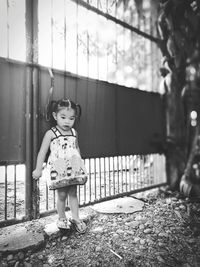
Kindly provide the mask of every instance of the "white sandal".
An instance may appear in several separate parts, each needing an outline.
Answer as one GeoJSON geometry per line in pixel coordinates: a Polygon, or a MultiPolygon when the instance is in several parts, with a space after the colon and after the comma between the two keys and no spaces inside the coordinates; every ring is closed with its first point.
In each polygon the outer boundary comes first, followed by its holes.
{"type": "Polygon", "coordinates": [[[65,229],[69,230],[71,227],[71,221],[70,223],[69,219],[65,218],[59,218],[57,222],[57,227],[60,229],[65,229]]]}

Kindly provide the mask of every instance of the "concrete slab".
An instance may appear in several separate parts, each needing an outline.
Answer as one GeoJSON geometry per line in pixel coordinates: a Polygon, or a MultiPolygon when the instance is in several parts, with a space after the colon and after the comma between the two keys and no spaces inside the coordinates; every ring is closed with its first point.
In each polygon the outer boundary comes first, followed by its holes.
{"type": "Polygon", "coordinates": [[[44,236],[41,232],[32,231],[24,226],[19,224],[17,228],[17,226],[13,226],[5,227],[3,232],[0,233],[0,253],[10,252],[14,252],[22,250],[34,249],[39,247],[43,245],[44,243],[44,236]]]}
{"type": "Polygon", "coordinates": [[[122,197],[124,198],[120,198],[111,200],[96,204],[90,207],[94,210],[101,213],[132,213],[137,211],[141,211],[143,209],[144,203],[143,201],[130,197],[122,197]]]}

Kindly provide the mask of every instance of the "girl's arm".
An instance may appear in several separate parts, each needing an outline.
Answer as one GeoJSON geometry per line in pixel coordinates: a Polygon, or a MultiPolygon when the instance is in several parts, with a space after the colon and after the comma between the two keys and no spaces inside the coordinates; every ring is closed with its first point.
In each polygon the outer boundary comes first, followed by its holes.
{"type": "Polygon", "coordinates": [[[44,161],[45,161],[46,155],[48,151],[50,144],[50,143],[52,139],[52,131],[50,130],[48,130],[44,136],[39,152],[37,157],[36,166],[35,170],[33,171],[32,176],[35,179],[37,179],[41,177],[42,175],[42,169],[44,161]]]}

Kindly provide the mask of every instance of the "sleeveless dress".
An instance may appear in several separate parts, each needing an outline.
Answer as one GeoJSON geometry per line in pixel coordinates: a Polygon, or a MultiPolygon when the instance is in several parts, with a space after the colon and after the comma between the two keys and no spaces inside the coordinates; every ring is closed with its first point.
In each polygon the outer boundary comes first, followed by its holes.
{"type": "Polygon", "coordinates": [[[71,135],[64,135],[55,127],[51,128],[55,136],[52,140],[50,144],[50,154],[47,163],[47,170],[49,174],[48,177],[48,181],[49,189],[53,190],[56,189],[61,188],[72,185],[82,185],[86,183],[87,179],[87,174],[85,166],[83,161],[77,148],[77,139],[76,132],[72,127],[71,131],[71,135]]]}

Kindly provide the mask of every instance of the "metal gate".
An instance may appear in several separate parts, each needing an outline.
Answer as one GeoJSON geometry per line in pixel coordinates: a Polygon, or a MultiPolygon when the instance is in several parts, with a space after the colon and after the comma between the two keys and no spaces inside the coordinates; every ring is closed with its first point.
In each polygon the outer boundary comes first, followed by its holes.
{"type": "MultiPolygon", "coordinates": [[[[56,70],[53,63],[46,67],[40,65],[37,58],[38,36],[38,1],[25,0],[25,26],[26,58],[25,62],[13,60],[9,52],[10,42],[7,38],[7,56],[0,58],[0,97],[1,101],[0,110],[0,181],[1,185],[0,204],[0,225],[17,222],[22,219],[31,219],[54,210],[55,206],[55,196],[53,192],[49,192],[44,179],[38,184],[33,182],[31,175],[43,134],[49,126],[46,120],[46,107],[51,87],[54,86],[52,99],[70,98],[81,105],[83,113],[81,120],[77,127],[80,138],[80,146],[88,171],[89,176],[88,183],[84,186],[79,188],[79,201],[81,205],[85,205],[157,186],[166,182],[165,171],[165,160],[163,155],[164,129],[162,98],[158,93],[148,92],[118,84],[113,79],[113,71],[110,75],[110,80],[102,80],[95,78],[81,76],[78,71],[72,74],[65,69],[56,70]],[[40,190],[40,202],[38,195],[38,186],[40,190]]],[[[108,22],[112,21],[117,31],[127,29],[132,33],[148,40],[152,44],[147,48],[156,51],[153,45],[156,39],[108,13],[109,9],[105,12],[82,1],[63,0],[64,6],[70,2],[76,3],[75,10],[80,10],[84,8],[89,12],[93,12],[108,22]]],[[[114,59],[120,56],[124,58],[125,46],[118,53],[114,53],[114,59]]],[[[92,59],[87,48],[86,53],[88,68],[92,59]]],[[[54,17],[50,16],[51,31],[55,28],[54,17]]],[[[89,35],[86,40],[89,49],[91,41],[89,35]]],[[[7,14],[10,14],[11,5],[7,5],[7,14]]],[[[41,3],[58,3],[53,1],[41,1],[41,3]]],[[[107,68],[116,61],[109,62],[109,54],[107,68]]],[[[51,43],[53,61],[53,43],[51,43]]],[[[155,73],[151,71],[151,76],[155,77],[155,73]]],[[[114,48],[118,46],[116,39],[114,48]]],[[[81,37],[77,34],[77,41],[81,37]]],[[[80,60],[76,58],[77,65],[80,60]]],[[[145,76],[149,82],[148,75],[145,76]]],[[[109,47],[107,53],[110,53],[109,47]]]]}

